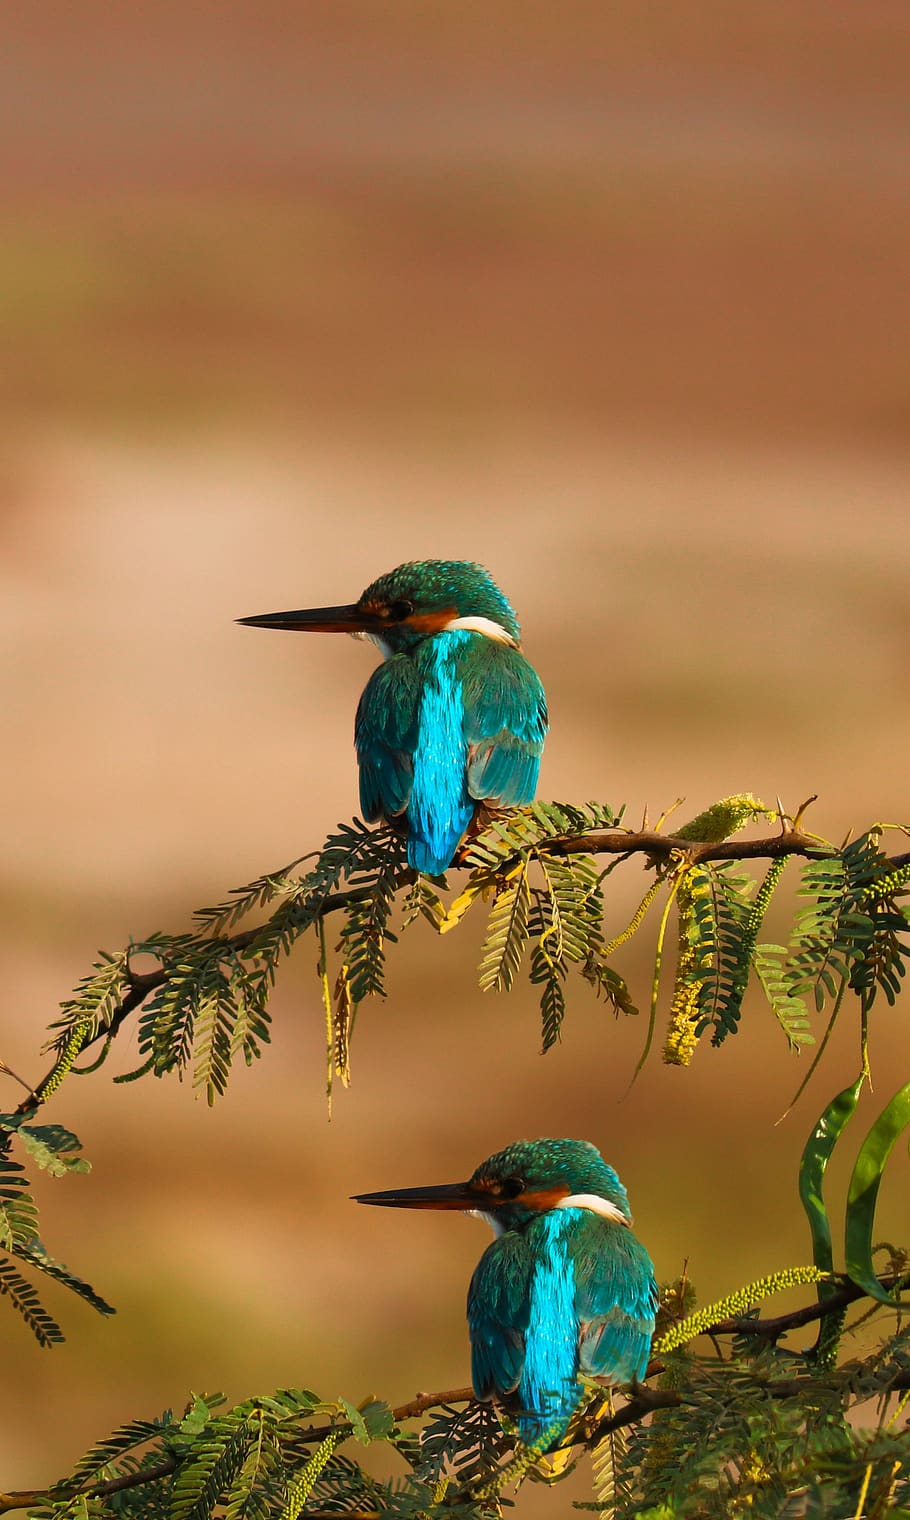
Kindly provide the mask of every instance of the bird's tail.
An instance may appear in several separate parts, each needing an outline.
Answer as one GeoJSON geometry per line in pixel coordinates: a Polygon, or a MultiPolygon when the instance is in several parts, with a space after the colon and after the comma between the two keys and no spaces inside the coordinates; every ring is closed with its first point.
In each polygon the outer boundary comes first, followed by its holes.
{"type": "Polygon", "coordinates": [[[413,808],[409,815],[409,833],[407,849],[408,864],[414,869],[427,875],[439,875],[449,867],[460,843],[473,817],[473,803],[455,810],[454,816],[446,818],[439,814],[421,817],[413,808]]]}
{"type": "Polygon", "coordinates": [[[584,1397],[584,1389],[580,1383],[575,1382],[561,1390],[559,1394],[544,1394],[541,1409],[521,1411],[517,1418],[518,1434],[523,1445],[545,1455],[562,1445],[584,1397]]]}

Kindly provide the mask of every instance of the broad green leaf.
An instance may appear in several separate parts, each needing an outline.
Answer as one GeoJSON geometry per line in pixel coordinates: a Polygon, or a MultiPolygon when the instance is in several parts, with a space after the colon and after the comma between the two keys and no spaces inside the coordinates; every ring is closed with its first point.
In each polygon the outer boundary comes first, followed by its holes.
{"type": "Polygon", "coordinates": [[[836,1144],[855,1110],[866,1075],[862,1074],[831,1101],[818,1119],[806,1143],[800,1163],[798,1184],[800,1199],[809,1221],[815,1265],[825,1272],[833,1272],[833,1251],[830,1225],[823,1198],[823,1183],[825,1171],[836,1144]]]}
{"type": "Polygon", "coordinates": [[[876,1277],[872,1256],[873,1231],[876,1202],[883,1173],[896,1140],[910,1123],[910,1081],[892,1098],[871,1128],[860,1150],[849,1185],[845,1235],[846,1270],[850,1278],[873,1297],[884,1303],[893,1304],[894,1300],[881,1286],[876,1277]]]}

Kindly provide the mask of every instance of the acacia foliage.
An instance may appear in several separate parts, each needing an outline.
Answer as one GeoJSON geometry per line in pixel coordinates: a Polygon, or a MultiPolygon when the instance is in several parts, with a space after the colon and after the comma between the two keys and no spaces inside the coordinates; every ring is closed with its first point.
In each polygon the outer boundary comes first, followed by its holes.
{"type": "MultiPolygon", "coordinates": [[[[131,1015],[137,1018],[142,1063],[117,1082],[177,1072],[212,1102],[225,1091],[236,1057],[253,1062],[270,1042],[270,998],[281,962],[306,935],[317,944],[317,1004],[325,1021],[328,1084],[349,1082],[351,1041],[358,1006],[385,993],[386,952],[419,921],[445,935],[473,916],[487,914],[478,974],[483,991],[509,990],[524,970],[539,993],[544,1051],[557,1040],[571,998],[583,983],[626,1017],[648,1002],[644,1060],[666,1004],[665,1060],[686,1066],[700,1042],[718,1046],[739,1031],[746,988],[756,982],[792,1050],[816,1042],[815,1020],[825,1019],[817,1060],[842,1009],[852,1000],[861,1032],[862,1060],[857,1080],[827,1105],[806,1143],[797,1180],[810,1231],[820,1327],[814,1344],[802,1349],[750,1322],[754,1304],[788,1280],[775,1272],[746,1303],[741,1294],[689,1321],[691,1286],[678,1281],[663,1292],[664,1329],[684,1319],[648,1375],[656,1393],[612,1409],[597,1390],[554,1458],[520,1448],[508,1418],[464,1399],[399,1412],[373,1398],[358,1406],[287,1389],[227,1409],[218,1397],[193,1395],[182,1415],[133,1420],[97,1446],[59,1486],[31,1497],[31,1512],[62,1517],[121,1514],[184,1520],[289,1520],[316,1515],[485,1517],[498,1514],[516,1483],[559,1480],[579,1453],[593,1452],[592,1509],[617,1517],[848,1516],[910,1513],[908,1436],[900,1399],[910,1388],[910,1349],[899,1296],[908,1279],[906,1251],[874,1243],[876,1193],[897,1139],[910,1122],[910,1082],[897,1091],[861,1143],[845,1203],[843,1260],[849,1279],[839,1278],[824,1184],[827,1162],[846,1131],[868,1072],[868,1021],[878,995],[895,1002],[906,970],[910,860],[885,854],[878,825],[840,848],[791,829],[803,855],[797,911],[787,946],[762,941],[763,921],[788,861],[769,847],[770,864],[711,858],[710,846],[769,813],[749,795],[723,800],[675,832],[667,847],[643,859],[652,880],[628,924],[612,925],[611,875],[632,857],[620,850],[602,867],[595,852],[602,831],[621,832],[621,814],[602,804],[545,804],[496,817],[462,849],[460,891],[409,870],[397,832],[342,824],[318,853],[273,871],[198,914],[191,932],[152,934],[117,953],[103,953],[51,1028],[52,1069],[14,1113],[0,1116],[0,1290],[44,1347],[63,1339],[26,1272],[54,1277],[103,1314],[111,1306],[43,1249],[22,1158],[56,1176],[87,1169],[77,1138],[61,1126],[34,1124],[35,1113],[72,1076],[99,1070],[131,1015]],[[647,1000],[632,993],[616,960],[645,921],[656,922],[654,972],[647,1000]],[[873,1305],[879,1341],[853,1357],[837,1292],[848,1279],[873,1305]],[[357,1441],[388,1446],[400,1474],[381,1483],[350,1455],[357,1441]],[[858,1428],[854,1416],[872,1406],[875,1418],[858,1428]],[[738,1315],[735,1332],[714,1322],[738,1315]],[[675,928],[675,968],[666,971],[675,928]]],[[[21,1507],[19,1496],[0,1496],[0,1510],[21,1507]]]]}
{"type": "Polygon", "coordinates": [[[444,878],[421,877],[407,867],[402,836],[388,825],[372,830],[357,820],[338,827],[318,853],[271,872],[197,913],[193,932],[149,934],[116,954],[104,953],[63,1006],[48,1046],[56,1062],[35,1096],[38,1102],[49,1096],[85,1049],[100,1042],[102,1064],[126,1016],[137,1011],[142,1064],[117,1081],[175,1073],[188,1076],[210,1103],[224,1093],[234,1059],[255,1060],[269,1041],[269,1000],[281,962],[305,935],[316,936],[319,991],[326,1027],[329,1077],[349,1081],[352,1025],[362,1001],[386,995],[386,954],[420,920],[442,936],[485,910],[487,914],[477,979],[482,991],[509,991],[525,966],[540,998],[543,1050],[558,1041],[573,977],[588,985],[620,1015],[639,1011],[616,957],[662,899],[649,1011],[649,1043],[657,1015],[666,932],[672,909],[677,917],[677,951],[664,1058],[685,1066],[705,1035],[716,1046],[738,1030],[747,985],[757,982],[792,1049],[815,1043],[811,1011],[838,1013],[846,992],[855,993],[866,1016],[880,992],[893,1004],[905,973],[909,918],[903,901],[910,878],[910,860],[885,854],[879,825],[840,848],[807,835],[799,894],[802,903],[787,947],[760,940],[765,914],[788,861],[775,857],[760,879],[740,861],[703,859],[704,846],[729,838],[746,824],[770,814],[748,793],[723,800],[675,832],[672,851],[644,862],[653,879],[631,921],[608,937],[610,878],[631,856],[615,855],[605,866],[576,845],[604,830],[620,831],[622,815],[604,804],[536,804],[495,817],[463,847],[457,866],[468,878],[453,894],[444,878]],[[134,962],[151,956],[157,969],[137,975],[134,962]],[[237,928],[266,908],[270,912],[251,927],[237,928]],[[341,928],[328,930],[337,913],[341,928]]]}
{"type": "Polygon", "coordinates": [[[79,1142],[60,1126],[39,1129],[29,1121],[69,1076],[95,1072],[107,1061],[121,1028],[135,1014],[142,1061],[115,1082],[177,1073],[212,1103],[225,1092],[235,1060],[258,1060],[270,1041],[272,991],[282,962],[304,938],[316,941],[316,1005],[326,1030],[326,1087],[350,1082],[352,1034],[361,1003],[386,994],[386,955],[419,921],[439,935],[451,934],[471,916],[487,915],[477,977],[482,991],[509,991],[525,968],[540,1000],[543,1051],[557,1042],[570,998],[584,984],[621,1016],[636,1015],[639,1001],[621,970],[623,948],[647,921],[658,922],[641,1066],[652,1046],[662,1000],[668,1006],[663,1059],[685,1067],[701,1042],[718,1046],[739,1030],[746,987],[757,984],[792,1051],[817,1043],[812,1019],[828,1017],[807,1082],[849,994],[860,1018],[865,1073],[869,1015],[879,994],[894,1003],[906,969],[910,859],[886,855],[879,825],[839,848],[813,835],[791,833],[805,855],[789,945],[762,941],[765,914],[788,863],[785,853],[755,861],[710,859],[710,847],[774,815],[749,793],[723,799],[675,831],[663,853],[643,856],[650,883],[630,921],[610,934],[613,872],[642,865],[642,853],[614,853],[604,865],[584,846],[611,830],[615,849],[624,842],[621,811],[604,804],[543,803],[495,815],[465,844],[458,859],[459,891],[407,868],[402,834],[387,825],[341,824],[319,850],[229,893],[222,903],[197,911],[191,932],[153,932],[116,953],[103,951],[50,1026],[50,1072],[0,1127],[0,1245],[9,1252],[0,1288],[45,1345],[62,1336],[20,1269],[49,1272],[103,1312],[111,1311],[91,1288],[49,1257],[22,1213],[35,1207],[14,1146],[57,1173],[88,1165],[74,1156],[79,1142]],[[671,984],[665,968],[668,931],[676,915],[676,957],[671,984]],[[76,1064],[92,1046],[98,1053],[83,1066],[76,1064]]]}
{"type": "MultiPolygon", "coordinates": [[[[192,1395],[182,1413],[131,1421],[94,1446],[63,1481],[42,1493],[0,1496],[0,1512],[25,1507],[38,1520],[107,1520],[114,1514],[144,1520],[287,1520],[347,1515],[362,1520],[488,1520],[502,1514],[524,1482],[561,1483],[577,1461],[591,1459],[593,1498],[573,1505],[611,1520],[721,1520],[739,1512],[769,1519],[846,1520],[850,1517],[901,1515],[910,1499],[910,1445],[905,1414],[910,1391],[910,1331],[893,1299],[889,1310],[875,1305],[886,1334],[870,1353],[841,1360],[783,1344],[778,1322],[756,1317],[755,1304],[776,1290],[819,1277],[811,1268],[779,1273],[693,1315],[693,1287],[683,1278],[664,1288],[650,1375],[656,1389],[636,1388],[626,1401],[592,1385],[561,1449],[546,1455],[519,1445],[508,1417],[459,1391],[419,1399],[397,1411],[374,1396],[355,1406],[343,1400],[325,1401],[307,1389],[285,1389],[226,1408],[222,1395],[192,1395]],[[377,1479],[355,1455],[358,1445],[382,1444],[396,1475],[377,1479]]],[[[910,1283],[906,1257],[885,1282],[910,1283]]]]}

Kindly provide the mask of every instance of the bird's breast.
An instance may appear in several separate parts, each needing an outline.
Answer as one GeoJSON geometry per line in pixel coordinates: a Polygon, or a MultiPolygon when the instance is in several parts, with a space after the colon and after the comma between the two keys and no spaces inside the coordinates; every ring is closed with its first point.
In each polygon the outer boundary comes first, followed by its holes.
{"type": "Polygon", "coordinates": [[[575,1308],[575,1271],[568,1247],[567,1217],[553,1213],[543,1216],[534,1232],[534,1264],[530,1284],[530,1297],[523,1390],[526,1407],[546,1417],[557,1413],[570,1397],[577,1370],[578,1323],[575,1308]]]}

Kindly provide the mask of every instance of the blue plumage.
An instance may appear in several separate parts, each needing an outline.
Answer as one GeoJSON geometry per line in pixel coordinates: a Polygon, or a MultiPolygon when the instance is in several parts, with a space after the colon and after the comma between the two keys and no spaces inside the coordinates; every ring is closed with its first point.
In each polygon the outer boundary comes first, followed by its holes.
{"type": "Polygon", "coordinates": [[[519,648],[520,625],[508,601],[482,566],[462,561],[428,561],[405,565],[372,583],[353,606],[274,614],[240,620],[255,626],[350,632],[372,639],[385,657],[362,693],[355,722],[355,743],[360,770],[360,804],[366,820],[400,819],[407,833],[408,862],[417,870],[437,875],[449,866],[480,805],[501,807],[525,805],[534,799],[548,721],[545,697],[539,678],[519,648]]]}
{"type": "Polygon", "coordinates": [[[547,721],[543,688],[520,651],[473,630],[452,630],[425,637],[410,652],[391,655],[371,678],[359,704],[355,726],[355,740],[361,775],[361,805],[368,821],[405,815],[408,829],[408,860],[414,868],[434,875],[447,868],[481,801],[496,806],[519,806],[534,800],[547,721]]]}
{"type": "Polygon", "coordinates": [[[651,1261],[627,1225],[580,1208],[554,1208],[506,1231],[488,1247],[472,1279],[467,1305],[472,1345],[472,1376],[477,1397],[498,1397],[516,1412],[519,1433],[526,1444],[552,1443],[562,1433],[583,1392],[577,1374],[621,1384],[645,1376],[657,1302],[651,1261]]]}
{"type": "Polygon", "coordinates": [[[649,1256],[632,1232],[626,1192],[616,1174],[589,1143],[572,1140],[519,1142],[485,1161],[465,1184],[362,1195],[360,1201],[398,1207],[461,1209],[488,1219],[496,1235],[473,1275],[468,1295],[473,1387],[479,1399],[496,1399],[514,1413],[522,1442],[545,1449],[557,1445],[584,1393],[579,1375],[619,1384],[645,1376],[659,1297],[649,1256]]]}

